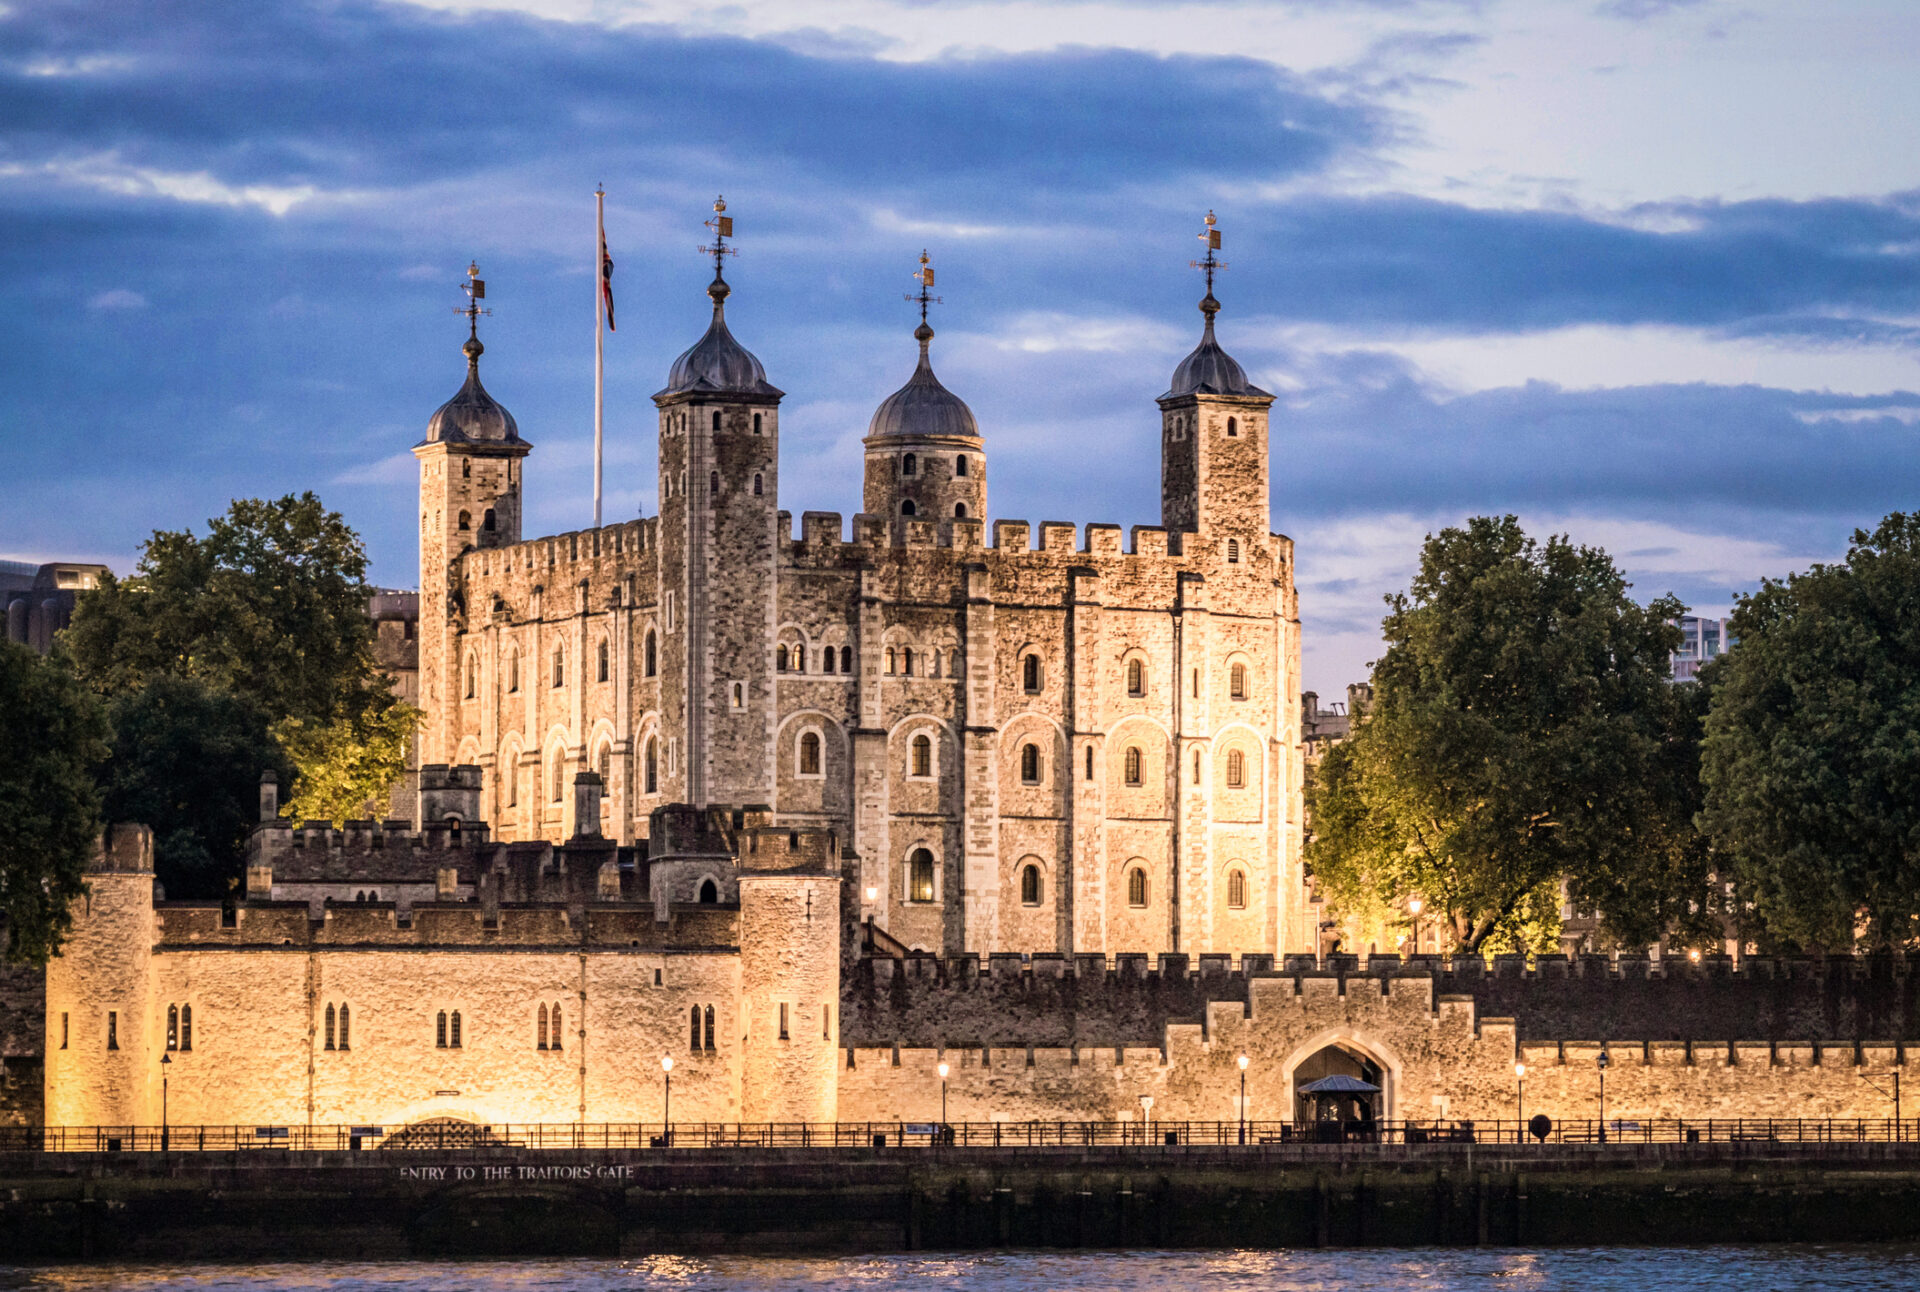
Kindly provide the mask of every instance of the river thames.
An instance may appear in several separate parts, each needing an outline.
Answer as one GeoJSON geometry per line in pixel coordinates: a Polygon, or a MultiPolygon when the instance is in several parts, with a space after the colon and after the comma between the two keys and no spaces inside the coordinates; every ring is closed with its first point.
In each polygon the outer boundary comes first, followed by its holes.
{"type": "Polygon", "coordinates": [[[0,1268],[0,1289],[96,1292],[155,1288],[178,1292],[219,1289],[240,1292],[387,1292],[417,1288],[443,1292],[536,1292],[543,1289],[618,1292],[676,1289],[711,1292],[835,1289],[966,1289],[987,1292],[1150,1292],[1194,1288],[1243,1292],[1450,1292],[1454,1289],[1580,1289],[1584,1292],[1647,1292],[1654,1289],[1773,1291],[1785,1289],[1909,1289],[1920,1286],[1920,1248],[1909,1246],[1784,1246],[1780,1247],[1340,1250],[1291,1251],[930,1254],[831,1258],[659,1257],[623,1260],[187,1265],[111,1264],[0,1268]]]}

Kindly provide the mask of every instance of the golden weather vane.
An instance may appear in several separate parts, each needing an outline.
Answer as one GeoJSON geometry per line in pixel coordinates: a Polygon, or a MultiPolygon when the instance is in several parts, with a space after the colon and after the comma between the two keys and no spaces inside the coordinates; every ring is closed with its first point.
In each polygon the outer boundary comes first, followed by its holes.
{"type": "Polygon", "coordinates": [[[490,316],[493,311],[478,304],[486,295],[486,283],[479,276],[477,261],[470,261],[466,282],[460,283],[460,288],[468,297],[468,305],[453,308],[454,314],[468,317],[470,324],[470,339],[477,340],[477,317],[484,315],[490,316]]]}
{"type": "Polygon", "coordinates": [[[710,245],[697,248],[701,253],[713,256],[716,269],[716,277],[720,277],[724,256],[738,254],[737,249],[726,245],[726,239],[733,236],[733,218],[725,214],[726,208],[724,197],[719,196],[713,206],[715,216],[703,222],[704,226],[713,231],[715,241],[710,245]]]}
{"type": "Polygon", "coordinates": [[[1217,218],[1210,209],[1205,218],[1205,230],[1197,236],[1206,246],[1206,257],[1202,260],[1190,261],[1190,266],[1202,270],[1206,280],[1207,298],[1212,299],[1213,279],[1216,272],[1228,268],[1226,262],[1219,260],[1215,254],[1222,247],[1221,234],[1217,227],[1217,218]]]}
{"type": "Polygon", "coordinates": [[[940,297],[931,295],[931,289],[935,282],[935,273],[930,263],[930,256],[924,248],[919,260],[920,268],[912,276],[913,280],[920,285],[920,291],[916,294],[904,296],[906,301],[919,303],[922,325],[926,324],[928,317],[928,305],[935,303],[943,303],[940,297]]]}

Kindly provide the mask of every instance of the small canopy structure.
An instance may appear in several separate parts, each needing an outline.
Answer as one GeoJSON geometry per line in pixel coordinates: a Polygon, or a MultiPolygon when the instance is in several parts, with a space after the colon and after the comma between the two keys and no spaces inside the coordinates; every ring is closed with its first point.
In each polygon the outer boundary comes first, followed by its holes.
{"type": "Polygon", "coordinates": [[[1300,1087],[1299,1093],[1310,1096],[1325,1095],[1352,1095],[1380,1093],[1381,1087],[1346,1074],[1335,1074],[1314,1081],[1300,1087]]]}
{"type": "Polygon", "coordinates": [[[1310,1102],[1311,1110],[1309,1116],[1315,1139],[1330,1141],[1371,1138],[1375,1132],[1374,1097],[1381,1093],[1381,1086],[1350,1075],[1335,1073],[1304,1084],[1297,1091],[1310,1102]]]}

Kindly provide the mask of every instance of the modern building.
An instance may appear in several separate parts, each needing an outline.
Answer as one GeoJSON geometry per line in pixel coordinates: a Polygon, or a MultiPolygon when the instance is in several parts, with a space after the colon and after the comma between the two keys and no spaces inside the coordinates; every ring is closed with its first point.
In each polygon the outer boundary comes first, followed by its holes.
{"type": "Polygon", "coordinates": [[[1683,632],[1683,644],[1672,656],[1672,678],[1676,681],[1694,680],[1702,664],[1728,651],[1736,643],[1730,632],[1730,619],[1682,616],[1674,622],[1683,632]]]}
{"type": "Polygon", "coordinates": [[[51,649],[54,635],[69,625],[79,593],[96,587],[109,568],[101,564],[70,562],[37,563],[0,560],[0,608],[4,608],[6,640],[24,644],[44,655],[51,649]]]}

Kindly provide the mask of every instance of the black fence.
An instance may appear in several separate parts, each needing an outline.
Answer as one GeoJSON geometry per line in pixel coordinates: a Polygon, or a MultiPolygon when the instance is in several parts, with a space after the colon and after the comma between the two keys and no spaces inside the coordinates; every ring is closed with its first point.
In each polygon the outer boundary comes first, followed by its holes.
{"type": "Polygon", "coordinates": [[[1832,1144],[1920,1142],[1920,1119],[1630,1119],[1545,1121],[1276,1122],[1270,1121],[1078,1121],[766,1123],[480,1124],[441,1120],[404,1126],[68,1126],[0,1128],[0,1151],[74,1153],[387,1151],[514,1149],[553,1150],[920,1148],[1227,1148],[1319,1144],[1433,1145],[1440,1144],[1528,1145],[1728,1143],[1832,1144]]]}

